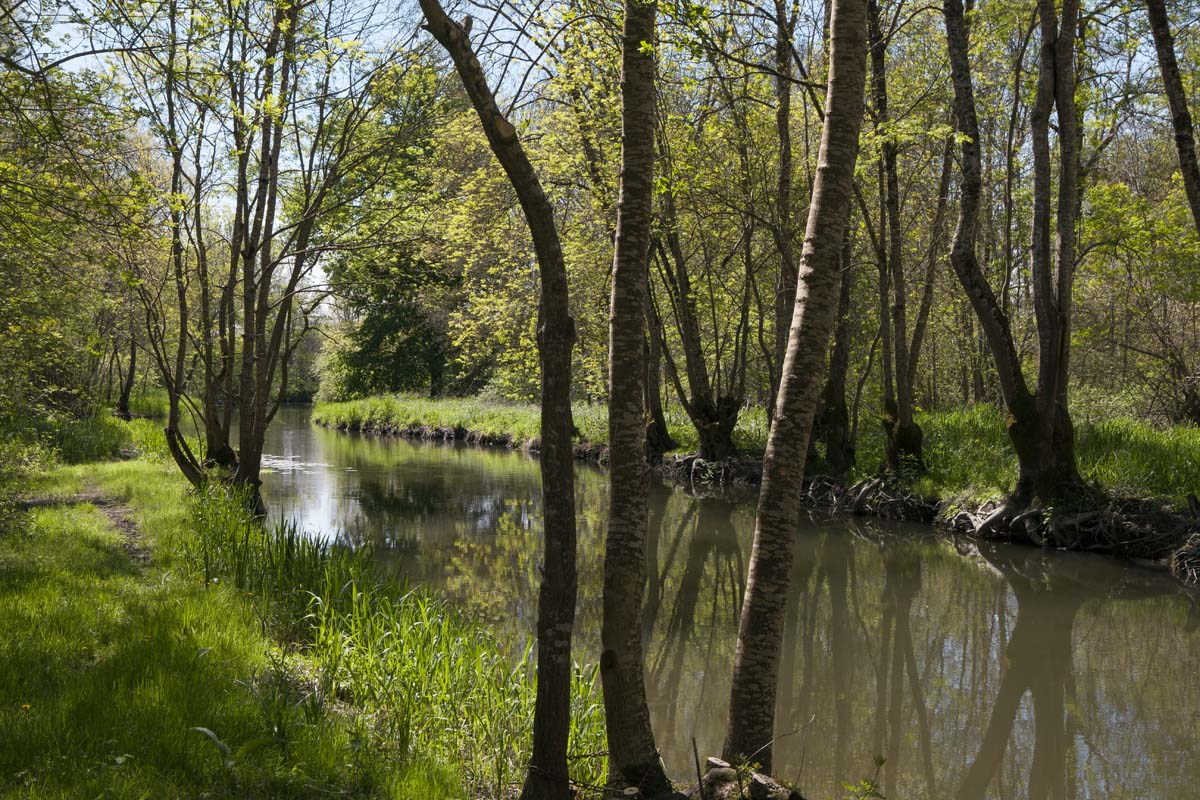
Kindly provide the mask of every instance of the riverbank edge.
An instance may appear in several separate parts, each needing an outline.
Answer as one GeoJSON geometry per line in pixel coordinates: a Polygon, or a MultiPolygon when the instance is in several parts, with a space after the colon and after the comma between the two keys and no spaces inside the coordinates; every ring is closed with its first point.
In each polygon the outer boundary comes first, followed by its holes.
{"type": "MultiPolygon", "coordinates": [[[[748,491],[756,488],[761,481],[761,459],[746,454],[721,461],[704,461],[694,454],[667,454],[652,462],[651,467],[664,479],[696,491],[748,491]]],[[[459,426],[442,427],[419,424],[401,426],[388,423],[382,424],[356,422],[335,424],[313,419],[314,425],[345,433],[439,443],[463,443],[480,447],[501,449],[536,455],[540,454],[540,438],[521,439],[510,434],[495,434],[459,426]]],[[[573,444],[575,460],[603,467],[608,465],[609,451],[608,445],[584,441],[573,444]]]]}
{"type": "MultiPolygon", "coordinates": [[[[417,640],[473,642],[462,660],[478,670],[457,685],[487,681],[489,670],[507,683],[524,661],[503,656],[479,618],[458,609],[439,592],[411,587],[407,581],[375,569],[343,544],[309,540],[291,523],[265,524],[248,513],[238,497],[219,488],[195,493],[162,452],[138,447],[134,455],[41,467],[25,477],[10,503],[13,516],[0,522],[25,527],[33,513],[60,513],[65,509],[93,509],[111,530],[120,554],[102,561],[106,569],[120,571],[128,561],[131,580],[149,589],[176,591],[178,606],[230,604],[221,621],[244,628],[258,660],[248,665],[227,654],[215,660],[239,673],[233,685],[245,693],[242,704],[256,713],[260,703],[278,698],[257,693],[277,678],[285,678],[289,721],[281,729],[312,729],[337,740],[336,763],[324,782],[310,776],[311,789],[327,794],[385,796],[405,800],[432,797],[467,800],[497,796],[489,781],[495,774],[504,786],[520,778],[516,762],[502,774],[486,757],[467,759],[465,749],[454,758],[440,759],[434,747],[397,750],[378,719],[385,700],[358,696],[353,681],[335,670],[350,654],[331,660],[318,651],[364,643],[357,664],[387,655],[380,642],[422,624],[442,629],[417,640]],[[362,630],[337,631],[331,619],[366,620],[362,630]],[[306,720],[318,698],[320,723],[296,723],[296,715],[306,720]],[[346,752],[356,753],[352,774],[341,774],[346,752]],[[210,556],[206,540],[216,535],[218,549],[210,556]],[[170,493],[173,503],[158,497],[170,493]]],[[[173,796],[186,793],[227,795],[227,784],[244,788],[247,797],[268,795],[254,780],[283,782],[282,771],[305,777],[294,760],[280,759],[264,766],[253,760],[283,740],[250,739],[250,730],[219,724],[214,728],[181,728],[207,761],[227,744],[232,750],[216,784],[190,764],[196,784],[149,792],[145,796],[173,796]]],[[[573,734],[583,752],[599,754],[604,723],[597,715],[598,667],[578,664],[572,680],[572,713],[581,725],[573,734]]],[[[8,536],[0,524],[0,543],[37,563],[46,562],[44,536],[8,536]]],[[[116,739],[140,765],[159,770],[163,764],[145,754],[158,754],[163,747],[151,737],[141,750],[116,739]]],[[[531,724],[536,683],[525,682],[518,712],[507,715],[519,725],[531,724]]],[[[578,761],[585,778],[594,783],[607,767],[593,757],[591,768],[578,761]]],[[[19,777],[30,787],[41,775],[28,764],[19,777]]],[[[76,594],[70,607],[87,608],[89,596],[76,594]]],[[[11,568],[26,559],[0,557],[0,567],[11,568]]],[[[17,717],[46,705],[33,698],[17,717]]],[[[163,780],[189,778],[182,774],[164,770],[163,780]]],[[[311,748],[290,742],[297,753],[313,755],[311,748]]],[[[328,758],[312,758],[314,769],[327,767],[328,758]]],[[[11,709],[0,708],[0,720],[12,722],[11,709]]],[[[151,638],[138,639],[137,648],[149,651],[151,638]]],[[[200,648],[194,662],[218,646],[200,648]]],[[[333,752],[321,739],[320,756],[333,752]]],[[[215,726],[204,714],[192,720],[215,726]]],[[[7,786],[0,780],[0,797],[8,797],[7,786]]],[[[455,660],[433,656],[439,666],[455,660]]],[[[207,697],[211,686],[196,694],[207,697]]]]}
{"type": "MultiPolygon", "coordinates": [[[[1003,504],[1003,497],[928,497],[914,493],[901,477],[894,474],[869,477],[852,486],[820,472],[805,474],[803,497],[806,506],[835,514],[845,514],[929,525],[943,536],[1009,541],[1056,550],[1094,552],[1167,570],[1188,588],[1200,589],[1200,516],[1193,511],[1191,516],[1147,499],[1115,495],[1097,487],[1088,487],[1084,501],[1067,510],[1038,510],[1036,527],[1023,515],[1018,530],[979,532],[990,515],[1003,504]]],[[[743,454],[723,461],[705,461],[695,454],[668,454],[651,463],[652,470],[666,481],[695,493],[743,494],[750,498],[761,482],[761,458],[743,454]]],[[[461,443],[538,455],[540,439],[527,439],[458,427],[356,423],[331,424],[314,418],[314,425],[346,433],[441,443],[461,443]]],[[[608,446],[582,441],[574,445],[575,459],[599,466],[608,465],[608,446]]]]}

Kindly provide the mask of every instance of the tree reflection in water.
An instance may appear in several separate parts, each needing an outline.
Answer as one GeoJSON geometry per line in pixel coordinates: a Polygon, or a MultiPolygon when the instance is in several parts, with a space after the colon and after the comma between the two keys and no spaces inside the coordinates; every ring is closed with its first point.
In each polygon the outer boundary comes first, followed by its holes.
{"type": "MultiPolygon", "coordinates": [[[[965,554],[917,529],[820,518],[806,521],[798,532],[792,590],[786,620],[774,763],[781,778],[796,779],[811,797],[843,797],[842,783],[873,774],[875,755],[887,757],[880,778],[890,798],[1106,798],[1190,797],[1200,782],[1200,685],[1193,666],[1200,662],[1199,611],[1161,576],[1106,559],[1001,546],[970,548],[965,554]]],[[[436,586],[457,605],[492,621],[497,638],[519,654],[536,618],[541,505],[536,462],[519,454],[368,439],[309,428],[304,417],[286,408],[269,451],[301,466],[266,476],[265,489],[272,512],[296,515],[310,530],[373,546],[380,557],[408,576],[436,586]]],[[[644,618],[647,684],[656,733],[667,765],[680,781],[692,778],[692,736],[702,754],[720,751],[753,514],[753,505],[728,498],[690,496],[679,489],[653,486],[644,618]]],[[[603,472],[581,466],[578,479],[580,591],[575,658],[590,662],[598,651],[600,580],[607,487],[603,472]]]]}

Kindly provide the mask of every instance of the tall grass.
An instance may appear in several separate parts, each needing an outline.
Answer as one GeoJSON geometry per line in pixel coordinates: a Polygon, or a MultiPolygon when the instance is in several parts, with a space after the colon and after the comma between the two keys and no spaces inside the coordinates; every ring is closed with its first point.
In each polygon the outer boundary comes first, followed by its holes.
{"type": "MultiPolygon", "coordinates": [[[[1189,492],[1200,490],[1200,427],[1185,425],[1160,427],[1124,416],[1095,422],[1085,421],[1076,424],[1076,451],[1081,477],[1110,491],[1133,496],[1158,499],[1182,508],[1189,492]]],[[[980,405],[919,415],[918,420],[925,432],[925,460],[928,470],[917,484],[926,494],[943,497],[964,496],[980,498],[1012,491],[1017,473],[1017,459],[1006,432],[1005,413],[994,406],[980,405]]],[[[860,469],[871,470],[883,458],[881,452],[860,457],[860,469]]]]}
{"type": "MultiPolygon", "coordinates": [[[[197,499],[191,517],[192,534],[178,542],[186,563],[209,584],[224,581],[270,605],[277,632],[300,645],[313,665],[319,696],[347,699],[370,719],[365,733],[373,746],[402,762],[419,756],[422,761],[456,765],[469,795],[505,795],[523,779],[536,688],[530,651],[516,661],[480,625],[420,590],[412,590],[380,573],[367,552],[308,538],[290,521],[266,526],[249,516],[241,499],[217,487],[197,499]]],[[[603,721],[597,698],[595,669],[580,669],[573,680],[572,704],[576,715],[571,747],[575,753],[603,751],[603,721]]],[[[605,766],[602,759],[575,761],[575,778],[588,784],[600,784],[605,766]]]]}
{"type": "Polygon", "coordinates": [[[158,419],[167,417],[169,401],[167,391],[160,387],[148,387],[131,396],[129,404],[129,409],[132,416],[141,418],[158,419]]]}
{"type": "Polygon", "coordinates": [[[1162,428],[1129,418],[1114,418],[1081,426],[1077,433],[1078,452],[1081,470],[1086,478],[1119,492],[1137,495],[1150,494],[1183,506],[1189,493],[1200,492],[1200,426],[1180,425],[1162,428]]]}

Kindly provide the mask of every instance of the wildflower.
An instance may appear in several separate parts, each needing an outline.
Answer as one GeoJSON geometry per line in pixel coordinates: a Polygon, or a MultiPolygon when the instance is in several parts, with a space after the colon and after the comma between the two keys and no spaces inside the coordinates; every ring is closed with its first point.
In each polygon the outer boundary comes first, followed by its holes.
{"type": "Polygon", "coordinates": [[[24,711],[30,711],[31,709],[31,704],[27,703],[23,704],[22,703],[21,710],[24,711]]]}

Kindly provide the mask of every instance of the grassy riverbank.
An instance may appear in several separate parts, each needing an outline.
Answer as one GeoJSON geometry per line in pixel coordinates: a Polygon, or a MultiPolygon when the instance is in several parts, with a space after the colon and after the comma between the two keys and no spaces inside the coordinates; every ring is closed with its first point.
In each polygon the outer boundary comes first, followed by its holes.
{"type": "MultiPolygon", "coordinates": [[[[62,464],[62,455],[30,459],[14,493],[11,474],[0,529],[0,795],[15,797],[308,797],[341,796],[405,798],[498,796],[520,783],[526,761],[534,695],[530,664],[493,641],[485,629],[421,590],[411,591],[377,571],[368,554],[314,542],[287,525],[264,528],[250,520],[238,503],[220,493],[195,498],[172,465],[154,452],[153,425],[102,422],[84,438],[103,446],[90,455],[105,455],[140,444],[149,453],[136,460],[62,464]]],[[[582,670],[575,683],[573,753],[603,751],[603,726],[594,671],[582,670]]],[[[605,766],[600,759],[572,761],[579,779],[595,783],[605,766]]],[[[87,456],[89,444],[71,439],[68,452],[87,456]]]]}
{"type": "MultiPolygon", "coordinates": [[[[516,448],[540,436],[540,410],[536,404],[490,402],[471,397],[435,399],[405,395],[385,395],[349,401],[317,403],[314,408],[313,420],[322,425],[353,430],[402,430],[411,428],[460,429],[492,438],[509,438],[516,448]]],[[[607,445],[607,406],[577,403],[572,407],[578,443],[582,445],[607,445]]],[[[765,447],[767,431],[765,413],[762,409],[751,409],[741,415],[734,436],[735,444],[749,452],[761,452],[765,447]]],[[[699,445],[696,433],[682,408],[673,405],[666,410],[667,424],[680,452],[694,451],[699,445]]]]}
{"type": "MultiPolygon", "coordinates": [[[[1122,416],[1097,422],[1078,422],[1077,439],[1079,467],[1085,479],[1115,493],[1163,501],[1177,507],[1185,506],[1187,494],[1200,488],[1200,428],[1193,426],[1158,427],[1122,416]]],[[[1011,491],[1017,469],[1016,457],[1007,437],[1003,412],[989,405],[920,414],[918,420],[925,432],[927,473],[916,480],[914,487],[921,495],[979,501],[1011,491]]],[[[516,446],[539,435],[538,406],[531,404],[496,404],[472,398],[433,399],[405,396],[381,396],[346,402],[317,404],[312,417],[318,424],[354,430],[374,429],[457,428],[497,438],[509,437],[516,446]]],[[[605,407],[581,404],[574,408],[580,444],[605,444],[607,440],[605,407]]],[[[762,453],[768,432],[763,409],[743,411],[736,434],[738,446],[750,453],[762,453]]],[[[883,437],[878,427],[865,417],[860,431],[858,477],[871,473],[883,459],[883,437]]],[[[696,434],[680,408],[669,411],[670,430],[684,453],[696,449],[696,434]]]]}

